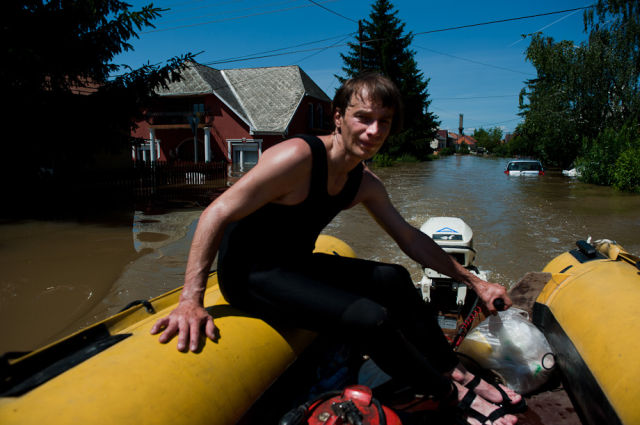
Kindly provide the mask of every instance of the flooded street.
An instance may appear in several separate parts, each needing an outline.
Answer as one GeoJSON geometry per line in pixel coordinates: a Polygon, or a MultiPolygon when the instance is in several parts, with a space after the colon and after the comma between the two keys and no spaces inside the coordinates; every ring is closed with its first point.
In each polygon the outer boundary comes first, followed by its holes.
{"type": "MultiPolygon", "coordinates": [[[[0,223],[0,352],[30,350],[115,313],[131,301],[155,296],[181,285],[189,245],[201,209],[193,208],[158,215],[132,213],[106,223],[42,222],[0,223]]],[[[640,195],[621,194],[610,188],[586,185],[551,171],[540,177],[510,177],[502,173],[507,159],[480,158],[472,156],[455,156],[432,162],[402,165],[375,170],[387,187],[392,201],[409,222],[418,227],[431,216],[451,216],[463,218],[474,230],[474,246],[477,251],[476,266],[489,272],[490,280],[510,286],[527,272],[540,270],[555,256],[574,247],[577,239],[613,239],[631,252],[640,253],[640,195]]],[[[339,215],[324,232],[346,240],[362,258],[401,263],[408,267],[416,281],[421,277],[420,268],[404,255],[368,215],[364,208],[358,206],[339,215]]]]}

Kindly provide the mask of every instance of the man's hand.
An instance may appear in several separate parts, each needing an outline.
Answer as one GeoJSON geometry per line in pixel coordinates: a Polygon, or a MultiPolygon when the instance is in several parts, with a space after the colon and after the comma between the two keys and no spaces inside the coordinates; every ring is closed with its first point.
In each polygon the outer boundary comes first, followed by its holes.
{"type": "Polygon", "coordinates": [[[493,283],[485,282],[482,284],[477,286],[477,293],[480,298],[484,303],[486,307],[491,314],[495,314],[498,313],[493,303],[498,299],[502,299],[505,305],[504,310],[508,309],[513,304],[507,293],[505,288],[501,285],[493,283]]]}
{"type": "Polygon", "coordinates": [[[166,343],[178,333],[178,340],[177,349],[182,352],[187,351],[187,341],[189,341],[189,349],[194,353],[198,348],[201,328],[204,324],[205,331],[205,335],[214,342],[217,340],[217,330],[212,317],[200,303],[192,301],[181,301],[176,308],[171,312],[169,316],[159,319],[151,329],[150,333],[155,335],[163,330],[165,331],[159,336],[159,342],[166,343]]]}

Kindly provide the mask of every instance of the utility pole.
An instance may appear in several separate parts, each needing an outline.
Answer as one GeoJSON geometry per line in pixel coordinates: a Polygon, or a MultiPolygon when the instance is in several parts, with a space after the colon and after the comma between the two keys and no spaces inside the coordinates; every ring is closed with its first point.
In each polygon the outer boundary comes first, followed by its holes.
{"type": "Polygon", "coordinates": [[[359,34],[359,71],[362,72],[363,70],[363,37],[362,20],[358,20],[359,34]]]}

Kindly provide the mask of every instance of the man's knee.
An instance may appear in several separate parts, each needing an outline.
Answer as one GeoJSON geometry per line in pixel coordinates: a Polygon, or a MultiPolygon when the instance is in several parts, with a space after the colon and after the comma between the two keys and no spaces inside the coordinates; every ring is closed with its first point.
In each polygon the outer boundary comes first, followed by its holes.
{"type": "Polygon", "coordinates": [[[388,316],[386,308],[379,304],[369,299],[361,298],[352,303],[344,312],[342,318],[343,324],[353,331],[368,334],[379,332],[388,326],[388,316]]]}
{"type": "Polygon", "coordinates": [[[381,264],[374,270],[373,280],[378,287],[387,291],[389,296],[391,296],[402,288],[413,288],[414,286],[409,271],[403,266],[395,264],[381,264]]]}

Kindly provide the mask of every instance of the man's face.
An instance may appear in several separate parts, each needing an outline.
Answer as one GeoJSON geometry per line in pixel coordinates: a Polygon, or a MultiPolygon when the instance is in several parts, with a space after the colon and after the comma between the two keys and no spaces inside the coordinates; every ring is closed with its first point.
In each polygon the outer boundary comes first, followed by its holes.
{"type": "Polygon", "coordinates": [[[362,159],[369,159],[374,156],[381,147],[390,132],[394,111],[390,108],[382,106],[381,102],[371,99],[365,92],[358,95],[353,95],[343,115],[336,111],[334,117],[337,127],[340,128],[340,132],[346,148],[348,152],[362,159]]]}

